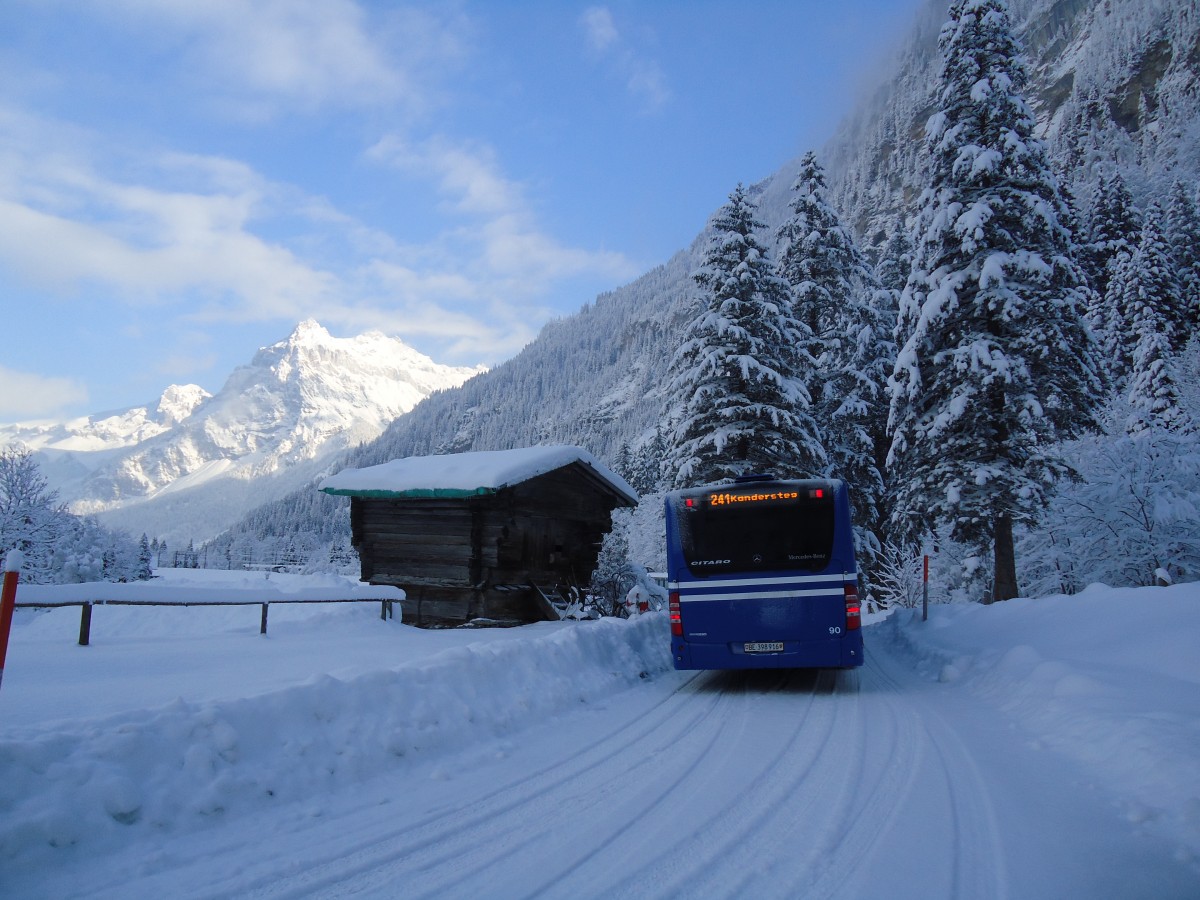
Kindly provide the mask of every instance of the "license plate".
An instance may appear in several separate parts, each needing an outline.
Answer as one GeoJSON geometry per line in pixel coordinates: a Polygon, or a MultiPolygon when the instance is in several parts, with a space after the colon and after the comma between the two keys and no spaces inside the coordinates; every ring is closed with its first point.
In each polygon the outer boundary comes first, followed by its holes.
{"type": "Polygon", "coordinates": [[[785,649],[783,642],[748,642],[744,644],[744,652],[749,653],[766,653],[781,652],[785,649]]]}

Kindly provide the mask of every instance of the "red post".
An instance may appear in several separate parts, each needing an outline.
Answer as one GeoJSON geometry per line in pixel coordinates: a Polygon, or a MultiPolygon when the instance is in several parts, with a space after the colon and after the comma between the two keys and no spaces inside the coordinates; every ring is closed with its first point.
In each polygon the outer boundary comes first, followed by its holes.
{"type": "Polygon", "coordinates": [[[929,557],[926,553],[923,558],[923,588],[922,611],[922,621],[927,621],[928,613],[928,595],[929,573],[929,557]]]}
{"type": "Polygon", "coordinates": [[[0,683],[2,683],[5,662],[15,604],[15,597],[20,568],[23,562],[23,556],[19,550],[12,550],[8,555],[5,561],[2,592],[0,590],[0,683]]]}

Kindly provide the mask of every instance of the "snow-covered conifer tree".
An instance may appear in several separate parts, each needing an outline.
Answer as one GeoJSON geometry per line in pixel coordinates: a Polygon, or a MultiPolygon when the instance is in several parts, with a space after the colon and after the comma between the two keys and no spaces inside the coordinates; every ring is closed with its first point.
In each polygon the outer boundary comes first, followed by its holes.
{"type": "Polygon", "coordinates": [[[696,312],[673,359],[673,369],[678,373],[668,388],[674,404],[667,414],[674,427],[669,437],[668,472],[677,487],[720,481],[756,471],[792,476],[815,475],[824,470],[825,460],[816,426],[809,412],[810,395],[799,373],[809,371],[815,362],[807,351],[812,335],[804,324],[793,317],[786,284],[774,273],[772,263],[756,235],[763,226],[755,218],[755,206],[740,184],[713,220],[714,235],[701,268],[693,276],[699,288],[696,312]]]}
{"type": "Polygon", "coordinates": [[[791,286],[795,315],[815,333],[811,353],[818,365],[810,387],[828,461],[827,474],[845,479],[850,486],[861,551],[874,559],[881,545],[883,493],[882,459],[886,430],[886,381],[894,359],[893,320],[886,314],[891,300],[877,280],[875,272],[827,200],[824,172],[811,151],[804,156],[793,189],[790,217],[777,229],[781,245],[779,273],[791,286]]]}
{"type": "Polygon", "coordinates": [[[1111,264],[1122,251],[1131,252],[1137,243],[1140,229],[1140,214],[1133,203],[1132,197],[1119,172],[1100,177],[1092,197],[1087,240],[1081,249],[1080,260],[1097,297],[1104,296],[1111,274],[1111,264]]]}
{"type": "Polygon", "coordinates": [[[1012,525],[1035,521],[1057,479],[1069,470],[1053,451],[1055,442],[1093,429],[1102,386],[1090,333],[1083,320],[1090,295],[1066,221],[1067,209],[1044,148],[1034,135],[1035,119],[1023,97],[1026,77],[1004,0],[955,0],[939,39],[943,60],[938,110],[927,123],[929,179],[916,223],[913,267],[902,297],[897,337],[901,347],[891,381],[893,523],[913,538],[942,523],[950,524],[952,538],[993,552],[993,600],[1018,594],[1012,525]]]}
{"type": "Polygon", "coordinates": [[[1177,380],[1173,370],[1173,358],[1187,340],[1189,323],[1182,302],[1179,283],[1172,268],[1170,248],[1162,232],[1160,207],[1154,203],[1146,213],[1138,247],[1128,266],[1124,294],[1132,346],[1130,350],[1129,401],[1135,412],[1127,428],[1132,434],[1155,428],[1184,432],[1192,429],[1179,401],[1177,380]]]}
{"type": "Polygon", "coordinates": [[[1137,331],[1137,341],[1134,348],[1129,391],[1129,401],[1135,412],[1126,429],[1133,435],[1157,428],[1185,433],[1192,431],[1193,427],[1179,403],[1177,379],[1173,370],[1173,358],[1168,337],[1162,329],[1162,321],[1156,317],[1149,304],[1140,304],[1135,312],[1135,327],[1137,331]]]}
{"type": "Polygon", "coordinates": [[[890,234],[879,254],[876,270],[876,276],[882,287],[894,293],[895,301],[893,305],[898,307],[899,296],[902,292],[911,269],[912,257],[912,243],[905,227],[898,224],[890,234]]]}
{"type": "Polygon", "coordinates": [[[153,574],[153,555],[148,536],[144,532],[139,540],[137,562],[133,576],[134,580],[149,580],[153,574]]]}
{"type": "Polygon", "coordinates": [[[1200,324],[1200,212],[1195,201],[1194,189],[1177,180],[1172,187],[1165,218],[1164,227],[1171,249],[1173,269],[1179,282],[1181,302],[1187,318],[1187,332],[1196,333],[1200,324]]]}
{"type": "Polygon", "coordinates": [[[1191,336],[1189,317],[1183,301],[1180,282],[1173,264],[1172,249],[1164,232],[1163,211],[1157,202],[1150,206],[1145,215],[1135,256],[1134,274],[1137,281],[1139,303],[1151,305],[1161,322],[1161,330],[1166,334],[1172,353],[1181,350],[1191,336]]]}
{"type": "Polygon", "coordinates": [[[632,479],[627,479],[632,487],[640,494],[654,493],[662,488],[664,458],[666,451],[666,441],[661,427],[657,425],[651,438],[634,451],[631,458],[632,479]]]}
{"type": "Polygon", "coordinates": [[[1137,292],[1136,247],[1121,249],[1109,264],[1107,285],[1102,302],[1094,305],[1096,311],[1089,317],[1101,351],[1101,357],[1110,385],[1119,390],[1124,390],[1132,364],[1132,353],[1135,336],[1132,323],[1132,308],[1137,292]]]}

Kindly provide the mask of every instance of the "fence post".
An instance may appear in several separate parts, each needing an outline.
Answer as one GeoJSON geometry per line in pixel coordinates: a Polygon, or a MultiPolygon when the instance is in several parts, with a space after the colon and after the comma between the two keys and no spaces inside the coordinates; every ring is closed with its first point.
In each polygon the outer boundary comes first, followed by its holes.
{"type": "Polygon", "coordinates": [[[86,601],[82,604],[79,636],[78,643],[81,647],[90,645],[90,631],[92,615],[92,602],[86,601]]]}
{"type": "Polygon", "coordinates": [[[267,634],[268,612],[268,607],[269,605],[266,601],[261,604],[260,636],[267,634]]]}
{"type": "Polygon", "coordinates": [[[5,662],[11,628],[12,619],[15,606],[15,598],[20,569],[23,562],[23,554],[18,550],[14,549],[7,555],[4,567],[3,586],[0,592],[0,683],[2,683],[5,662]]]}

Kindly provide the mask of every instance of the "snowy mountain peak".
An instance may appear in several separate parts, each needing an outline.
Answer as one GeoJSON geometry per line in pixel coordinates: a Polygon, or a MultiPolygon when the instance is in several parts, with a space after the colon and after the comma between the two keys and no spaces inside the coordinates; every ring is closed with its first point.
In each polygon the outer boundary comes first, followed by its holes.
{"type": "Polygon", "coordinates": [[[90,417],[50,429],[25,428],[19,435],[0,427],[0,441],[18,440],[43,453],[43,470],[75,512],[100,514],[117,526],[179,540],[210,538],[252,507],[286,493],[316,476],[342,450],[376,438],[388,425],[433,392],[460,385],[485,369],[439,365],[401,341],[376,331],[350,338],[334,337],[314,319],[301,322],[286,339],[258,350],[249,364],[236,368],[215,396],[196,385],[173,385],[164,391],[157,404],[103,417],[90,417]],[[174,508],[181,503],[187,506],[186,517],[174,508]]]}
{"type": "Polygon", "coordinates": [[[310,339],[318,341],[323,339],[327,340],[331,338],[329,332],[314,319],[310,318],[304,320],[299,323],[288,340],[293,342],[305,339],[310,339]]]}
{"type": "Polygon", "coordinates": [[[171,385],[162,394],[156,409],[159,422],[165,425],[177,424],[187,419],[199,405],[212,396],[209,392],[197,385],[190,384],[186,385],[171,385]]]}
{"type": "Polygon", "coordinates": [[[137,445],[154,437],[184,421],[211,395],[198,385],[169,385],[155,405],[145,404],[122,410],[104,412],[60,422],[0,424],[0,445],[20,444],[34,451],[61,451],[83,453],[117,450],[137,445]]]}

